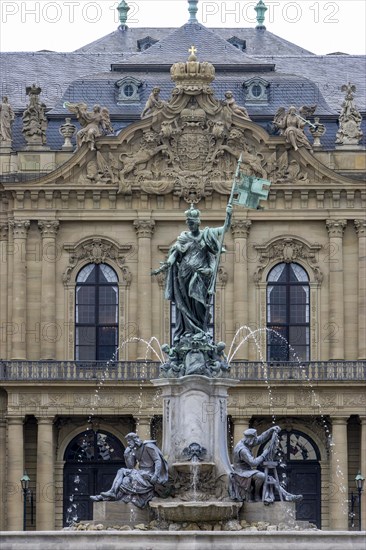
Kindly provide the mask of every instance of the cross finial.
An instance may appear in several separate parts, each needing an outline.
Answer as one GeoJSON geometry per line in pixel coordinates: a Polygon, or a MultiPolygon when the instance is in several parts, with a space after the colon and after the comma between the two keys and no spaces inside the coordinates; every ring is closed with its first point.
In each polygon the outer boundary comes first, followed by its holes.
{"type": "Polygon", "coordinates": [[[195,55],[197,52],[197,47],[196,49],[194,45],[193,44],[189,50],[188,50],[191,55],[195,55]]]}

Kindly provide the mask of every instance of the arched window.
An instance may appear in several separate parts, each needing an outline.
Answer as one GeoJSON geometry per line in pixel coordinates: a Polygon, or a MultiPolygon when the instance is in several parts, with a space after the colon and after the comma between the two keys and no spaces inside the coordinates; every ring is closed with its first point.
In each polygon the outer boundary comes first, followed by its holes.
{"type": "Polygon", "coordinates": [[[87,264],[79,273],[76,280],[75,325],[76,329],[75,342],[75,359],[79,361],[88,360],[95,360],[106,361],[112,358],[118,348],[118,277],[114,270],[106,264],[87,264]]]}
{"type": "Polygon", "coordinates": [[[310,298],[309,277],[305,270],[299,265],[295,263],[280,263],[271,270],[267,279],[267,328],[272,329],[267,332],[267,361],[286,361],[299,359],[305,361],[310,360],[310,326],[309,322],[310,310],[310,298]]]}
{"type": "Polygon", "coordinates": [[[64,459],[68,462],[84,463],[93,461],[94,462],[124,461],[124,447],[118,439],[110,433],[102,431],[88,430],[76,436],[69,444],[65,452],[64,459]]]}
{"type": "Polygon", "coordinates": [[[308,436],[300,431],[294,430],[290,431],[284,430],[280,434],[280,447],[283,458],[286,462],[295,460],[299,461],[320,461],[320,453],[318,448],[312,439],[308,436]]]}

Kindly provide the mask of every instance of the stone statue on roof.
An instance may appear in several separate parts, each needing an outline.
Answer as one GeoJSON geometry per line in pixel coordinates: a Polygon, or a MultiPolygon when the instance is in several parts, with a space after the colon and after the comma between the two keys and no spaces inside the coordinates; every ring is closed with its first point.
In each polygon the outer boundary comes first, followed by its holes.
{"type": "Polygon", "coordinates": [[[313,150],[304,132],[304,128],[308,121],[298,114],[297,114],[295,106],[291,106],[286,113],[285,108],[279,108],[275,116],[273,123],[274,126],[280,129],[280,133],[284,136],[287,142],[292,146],[295,151],[302,147],[304,147],[309,150],[313,150]]]}
{"type": "Polygon", "coordinates": [[[46,112],[46,105],[40,101],[41,88],[35,84],[32,84],[32,86],[26,87],[26,93],[29,97],[29,103],[24,112],[22,117],[23,123],[23,127],[22,132],[26,141],[28,146],[38,147],[46,145],[46,134],[48,123],[46,112]]]}
{"type": "Polygon", "coordinates": [[[12,127],[15,116],[14,112],[11,106],[8,101],[8,97],[4,96],[0,105],[0,146],[11,146],[12,138],[12,127]]]}
{"type": "Polygon", "coordinates": [[[346,92],[345,99],[342,104],[342,109],[339,118],[339,129],[336,136],[336,144],[343,145],[359,145],[363,135],[361,128],[362,117],[354,102],[354,94],[356,90],[356,86],[349,84],[341,86],[341,91],[346,92]]]}
{"type": "Polygon", "coordinates": [[[106,107],[102,107],[98,104],[94,105],[92,112],[87,111],[87,105],[81,102],[76,104],[66,103],[65,104],[69,111],[75,114],[82,128],[77,133],[76,139],[77,143],[77,148],[80,148],[85,142],[91,150],[95,150],[95,139],[102,136],[102,135],[113,134],[114,132],[110,119],[109,111],[106,107]]]}

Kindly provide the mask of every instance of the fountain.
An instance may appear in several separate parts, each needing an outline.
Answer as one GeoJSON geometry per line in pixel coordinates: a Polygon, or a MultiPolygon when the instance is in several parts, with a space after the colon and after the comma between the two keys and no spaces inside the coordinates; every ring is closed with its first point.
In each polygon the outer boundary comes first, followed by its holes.
{"type": "MultiPolygon", "coordinates": [[[[94,501],[94,517],[102,521],[118,511],[126,523],[130,503],[137,508],[140,520],[149,523],[152,511],[158,520],[179,525],[200,522],[211,528],[215,524],[245,519],[239,514],[245,500],[250,500],[250,486],[253,478],[255,489],[255,500],[260,501],[259,492],[263,485],[262,506],[274,503],[274,489],[278,491],[281,501],[299,498],[284,491],[278,480],[274,454],[278,446],[278,427],[274,426],[258,437],[251,434],[256,430],[247,430],[246,437],[234,449],[234,468],[229,461],[227,437],[227,411],[228,389],[239,382],[229,377],[230,366],[224,351],[226,346],[224,342],[215,343],[208,329],[211,302],[214,294],[225,234],[231,225],[233,204],[255,209],[268,194],[270,182],[256,179],[257,193],[252,193],[250,178],[240,173],[240,157],[226,210],[226,217],[223,227],[200,229],[200,211],[192,204],[185,213],[188,230],[181,233],[170,250],[167,259],[152,275],[164,273],[166,282],[165,297],[176,305],[176,322],[173,346],[163,345],[160,350],[167,356],[160,369],[160,377],[151,383],[160,389],[163,401],[163,437],[162,454],[153,441],[142,442],[135,433],[126,436],[128,444],[125,457],[127,467],[119,470],[110,490],[92,497],[94,501]],[[254,459],[250,447],[271,439],[270,444],[258,458],[254,459]],[[265,474],[255,468],[262,462],[265,468],[265,474]]],[[[129,523],[137,522],[135,512],[129,523]]]]}

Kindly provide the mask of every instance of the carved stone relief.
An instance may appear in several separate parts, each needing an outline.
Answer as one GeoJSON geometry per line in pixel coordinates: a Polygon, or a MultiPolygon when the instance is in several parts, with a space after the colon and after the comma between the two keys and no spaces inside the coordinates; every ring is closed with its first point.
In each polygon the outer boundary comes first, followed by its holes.
{"type": "Polygon", "coordinates": [[[158,99],[158,87],[153,105],[144,111],[144,120],[150,121],[150,128],[143,130],[139,129],[124,145],[124,150],[119,156],[119,193],[130,193],[134,185],[149,194],[166,194],[172,192],[189,203],[196,203],[204,197],[210,196],[214,190],[222,194],[230,192],[233,174],[240,154],[244,151],[242,170],[249,175],[266,177],[266,172],[263,166],[264,155],[258,152],[258,143],[248,137],[238,124],[250,120],[243,107],[237,105],[231,92],[226,92],[224,100],[219,100],[215,98],[209,84],[214,78],[215,68],[209,63],[199,63],[193,53],[187,62],[173,65],[171,72],[176,84],[169,102],[163,102],[158,99]]]}
{"type": "Polygon", "coordinates": [[[129,270],[125,265],[125,258],[123,253],[131,249],[131,245],[126,245],[120,246],[106,239],[100,238],[92,238],[76,245],[64,245],[65,250],[69,251],[69,264],[63,276],[64,283],[68,283],[71,277],[71,273],[80,262],[87,260],[91,263],[95,263],[97,264],[104,263],[109,260],[113,260],[123,272],[123,279],[126,284],[131,283],[131,274],[129,270]]]}
{"type": "Polygon", "coordinates": [[[93,156],[95,157],[86,164],[86,168],[81,173],[78,179],[78,184],[119,184],[119,166],[117,157],[113,153],[103,154],[99,151],[95,151],[93,156]]]}
{"type": "Polygon", "coordinates": [[[254,245],[254,247],[259,253],[259,263],[254,275],[254,282],[259,283],[262,279],[262,274],[264,269],[274,260],[281,262],[290,263],[300,259],[306,263],[312,271],[316,282],[321,283],[323,279],[323,275],[320,269],[317,256],[317,252],[323,247],[319,244],[310,245],[298,239],[290,237],[282,237],[277,239],[266,245],[254,245]]]}
{"type": "Polygon", "coordinates": [[[287,151],[285,151],[277,157],[277,153],[275,152],[268,157],[266,161],[266,166],[268,178],[273,184],[304,184],[309,183],[308,173],[304,171],[302,167],[296,159],[289,160],[289,156],[287,151]]]}

